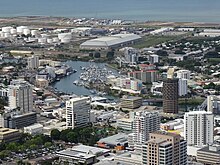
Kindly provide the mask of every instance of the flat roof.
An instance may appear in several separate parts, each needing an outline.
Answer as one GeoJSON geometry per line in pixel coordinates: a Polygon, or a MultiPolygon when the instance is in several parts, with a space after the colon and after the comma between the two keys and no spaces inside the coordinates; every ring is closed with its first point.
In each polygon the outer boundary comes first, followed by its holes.
{"type": "Polygon", "coordinates": [[[85,42],[80,45],[81,47],[88,46],[88,47],[91,46],[103,47],[107,47],[119,44],[126,42],[127,42],[139,39],[142,38],[138,35],[134,34],[117,34],[115,35],[102,37],[90,40],[89,40],[85,42]]]}
{"type": "Polygon", "coordinates": [[[124,133],[118,133],[118,134],[104,138],[99,140],[98,143],[104,143],[114,145],[120,144],[125,145],[123,144],[128,143],[128,135],[124,133]]]}
{"type": "Polygon", "coordinates": [[[74,102],[78,101],[89,100],[89,97],[75,97],[77,98],[72,98],[68,101],[74,102]]]}
{"type": "Polygon", "coordinates": [[[96,156],[93,154],[81,153],[76,151],[68,150],[64,150],[57,153],[59,155],[71,157],[74,157],[82,159],[82,158],[87,159],[88,159],[96,156]]]}
{"type": "Polygon", "coordinates": [[[84,153],[91,153],[96,155],[98,153],[105,153],[110,151],[111,150],[101,148],[95,147],[84,145],[79,145],[72,147],[71,150],[72,151],[84,153]]]}
{"type": "Polygon", "coordinates": [[[156,131],[152,133],[150,133],[150,134],[154,135],[152,134],[157,135],[163,135],[175,137],[180,137],[180,135],[178,134],[172,133],[165,131],[156,131]]]}
{"type": "Polygon", "coordinates": [[[34,124],[23,128],[30,129],[34,129],[41,128],[42,127],[43,129],[43,125],[38,123],[34,124]]]}
{"type": "Polygon", "coordinates": [[[142,97],[128,96],[124,97],[123,97],[120,99],[127,100],[137,100],[142,99],[142,97]]]}
{"type": "MultiPolygon", "coordinates": [[[[197,152],[201,151],[202,152],[208,152],[216,154],[219,154],[220,156],[220,150],[214,151],[209,149],[209,146],[207,146],[202,148],[198,150],[197,151],[197,152]]],[[[213,147],[214,147],[214,146],[213,145],[213,147]]]]}
{"type": "Polygon", "coordinates": [[[13,133],[20,132],[16,129],[4,128],[1,127],[0,130],[0,135],[3,135],[13,133]]]}

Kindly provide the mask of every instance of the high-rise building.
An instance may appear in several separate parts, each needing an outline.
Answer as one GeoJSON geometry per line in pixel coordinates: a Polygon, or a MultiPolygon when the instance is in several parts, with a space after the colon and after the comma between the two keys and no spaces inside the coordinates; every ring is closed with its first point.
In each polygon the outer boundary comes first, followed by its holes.
{"type": "Polygon", "coordinates": [[[8,85],[9,91],[8,90],[9,103],[9,107],[12,109],[18,108],[21,110],[19,110],[21,114],[28,113],[26,112],[31,112],[33,109],[33,98],[32,89],[31,85],[27,82],[22,80],[13,80],[9,86],[8,85]]]}
{"type": "Polygon", "coordinates": [[[140,97],[127,96],[123,96],[125,97],[121,98],[121,108],[133,109],[138,108],[141,106],[142,106],[142,98],[140,97]]]}
{"type": "Polygon", "coordinates": [[[73,98],[66,102],[66,127],[69,128],[82,127],[88,125],[88,124],[90,121],[90,104],[89,97],[79,97],[77,98],[73,98]]]}
{"type": "Polygon", "coordinates": [[[143,83],[150,83],[158,81],[158,76],[159,78],[158,73],[158,71],[154,70],[145,70],[147,71],[142,70],[140,71],[138,71],[128,72],[128,77],[130,77],[141,80],[143,83]]]}
{"type": "Polygon", "coordinates": [[[139,69],[144,71],[151,70],[155,70],[156,69],[156,65],[152,64],[139,64],[138,67],[139,65],[139,69]]]}
{"type": "Polygon", "coordinates": [[[179,89],[178,87],[179,96],[183,96],[187,95],[188,90],[187,85],[187,79],[180,78],[178,83],[179,89]]]}
{"type": "Polygon", "coordinates": [[[187,165],[187,146],[186,142],[180,135],[161,131],[156,131],[158,132],[150,133],[149,138],[149,140],[142,147],[142,157],[143,165],[187,165]]]}
{"type": "Polygon", "coordinates": [[[127,78],[119,77],[121,78],[117,78],[116,81],[115,85],[118,87],[126,89],[132,89],[130,90],[140,91],[142,88],[142,82],[140,80],[132,78],[127,78]]]}
{"type": "Polygon", "coordinates": [[[28,58],[27,61],[28,65],[28,69],[37,69],[39,66],[39,57],[34,55],[33,56],[28,58]]]}
{"type": "Polygon", "coordinates": [[[163,87],[162,91],[163,95],[163,112],[166,113],[170,113],[177,114],[178,112],[178,97],[179,93],[178,90],[179,86],[178,84],[179,80],[174,78],[172,79],[168,78],[163,81],[163,87]]]}
{"type": "Polygon", "coordinates": [[[148,140],[149,138],[149,133],[151,133],[160,130],[160,116],[158,112],[151,112],[144,111],[140,112],[136,112],[134,117],[133,126],[132,132],[134,132],[130,135],[133,136],[128,138],[133,140],[130,141],[130,142],[129,146],[131,147],[137,144],[142,144],[148,140]]]}
{"type": "Polygon", "coordinates": [[[177,73],[177,78],[184,79],[190,79],[190,73],[192,73],[188,70],[179,70],[175,73],[177,73]]]}
{"type": "Polygon", "coordinates": [[[210,112],[211,112],[216,115],[220,115],[220,96],[210,95],[208,96],[207,97],[207,111],[210,112]]]}
{"type": "Polygon", "coordinates": [[[136,49],[132,48],[128,47],[130,48],[125,48],[125,55],[124,53],[126,61],[130,63],[132,65],[136,64],[138,60],[138,55],[139,57],[138,51],[136,49]]]}
{"type": "Polygon", "coordinates": [[[205,145],[209,143],[213,143],[213,139],[214,123],[214,116],[211,112],[201,111],[194,111],[186,113],[185,112],[184,121],[184,136],[187,142],[187,145],[192,145],[201,146],[205,145]]]}
{"type": "Polygon", "coordinates": [[[155,54],[154,55],[150,55],[149,58],[149,60],[151,64],[158,63],[159,61],[159,56],[155,54]]]}

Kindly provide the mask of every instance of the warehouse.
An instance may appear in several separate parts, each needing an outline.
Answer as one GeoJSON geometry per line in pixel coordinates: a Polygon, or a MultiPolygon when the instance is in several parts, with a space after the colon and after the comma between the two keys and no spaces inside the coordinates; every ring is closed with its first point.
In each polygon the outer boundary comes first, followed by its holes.
{"type": "Polygon", "coordinates": [[[106,49],[117,48],[127,46],[133,44],[142,38],[138,35],[134,34],[117,34],[115,35],[109,36],[97,38],[95,39],[89,40],[85,42],[80,45],[80,49],[93,49],[91,50],[98,49],[106,49]]]}

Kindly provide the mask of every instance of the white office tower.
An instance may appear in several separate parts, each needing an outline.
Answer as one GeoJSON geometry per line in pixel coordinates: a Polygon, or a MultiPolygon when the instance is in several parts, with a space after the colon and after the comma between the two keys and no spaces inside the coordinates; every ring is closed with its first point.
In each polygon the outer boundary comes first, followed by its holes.
{"type": "Polygon", "coordinates": [[[159,56],[155,54],[154,55],[150,55],[149,58],[149,60],[151,64],[158,63],[159,61],[159,56]]]}
{"type": "Polygon", "coordinates": [[[178,93],[179,91],[179,96],[183,96],[187,95],[188,88],[187,87],[187,79],[184,79],[180,78],[178,84],[179,88],[178,93]]]}
{"type": "Polygon", "coordinates": [[[8,85],[9,93],[8,95],[9,99],[9,107],[12,109],[19,108],[22,114],[30,112],[33,110],[33,98],[32,89],[31,85],[27,82],[23,80],[13,80],[9,86],[8,85]]]}
{"type": "Polygon", "coordinates": [[[158,112],[151,112],[143,111],[141,112],[136,112],[134,117],[132,134],[129,135],[130,142],[129,146],[132,147],[136,145],[142,144],[148,140],[149,138],[149,133],[151,133],[155,131],[160,130],[160,117],[158,112]],[[132,138],[133,140],[131,140],[132,138]],[[131,142],[133,141],[133,143],[131,142]]]}
{"type": "Polygon", "coordinates": [[[202,146],[207,144],[209,143],[213,143],[213,139],[214,123],[214,116],[211,112],[201,111],[193,111],[191,112],[185,113],[184,120],[184,137],[186,140],[188,145],[202,146]]]}
{"type": "Polygon", "coordinates": [[[28,58],[27,61],[28,65],[28,69],[37,69],[39,66],[39,57],[34,55],[33,56],[28,58]]]}
{"type": "Polygon", "coordinates": [[[125,53],[124,54],[125,56],[125,60],[128,62],[132,65],[136,64],[138,60],[138,57],[139,55],[137,50],[133,48],[129,47],[127,48],[125,48],[125,53]]]}
{"type": "Polygon", "coordinates": [[[184,79],[190,79],[190,74],[192,73],[188,70],[179,70],[175,73],[177,73],[177,78],[184,79]]]}
{"type": "Polygon", "coordinates": [[[89,97],[76,97],[78,98],[73,98],[68,101],[66,101],[66,127],[69,128],[82,127],[88,125],[88,124],[90,121],[90,102],[89,97]]]}
{"type": "Polygon", "coordinates": [[[220,113],[220,96],[209,95],[208,97],[207,95],[207,110],[208,112],[212,112],[214,114],[219,115],[220,113]]]}

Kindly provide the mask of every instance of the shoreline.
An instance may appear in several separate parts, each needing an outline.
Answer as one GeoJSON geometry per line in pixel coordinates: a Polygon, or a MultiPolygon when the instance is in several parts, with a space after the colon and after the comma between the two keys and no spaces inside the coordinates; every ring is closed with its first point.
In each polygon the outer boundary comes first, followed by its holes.
{"type": "MultiPolygon", "coordinates": [[[[49,26],[54,25],[52,26],[71,27],[74,25],[79,26],[78,24],[74,24],[70,25],[63,23],[62,25],[60,21],[66,22],[75,20],[76,19],[83,19],[92,20],[92,18],[82,17],[81,18],[77,17],[73,17],[53,16],[36,16],[32,15],[34,16],[0,16],[0,20],[2,24],[2,26],[5,24],[17,24],[34,23],[33,26],[37,24],[41,25],[40,24],[49,26]]],[[[130,24],[128,25],[124,24],[118,25],[104,25],[107,26],[129,26],[136,25],[155,26],[172,26],[191,27],[215,27],[219,26],[220,28],[220,22],[201,22],[197,21],[193,22],[183,21],[174,21],[148,20],[144,21],[130,20],[117,19],[123,21],[130,21],[130,24]]],[[[100,20],[98,21],[105,20],[117,20],[115,19],[109,18],[97,18],[93,20],[100,20]]],[[[82,24],[81,26],[86,26],[86,24],[82,24]]],[[[88,23],[87,27],[89,25],[88,23]]]]}

